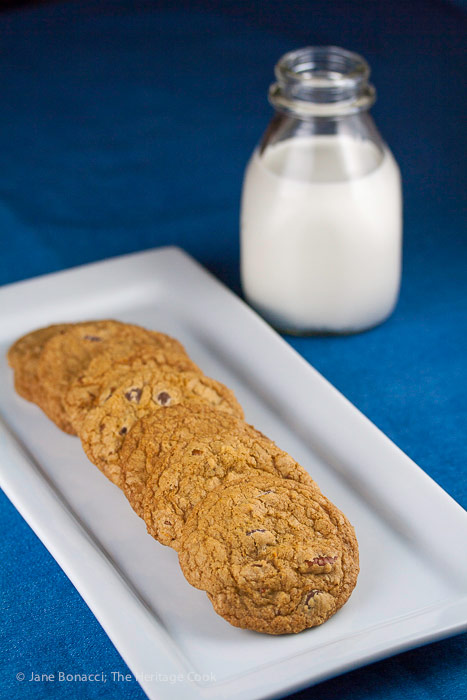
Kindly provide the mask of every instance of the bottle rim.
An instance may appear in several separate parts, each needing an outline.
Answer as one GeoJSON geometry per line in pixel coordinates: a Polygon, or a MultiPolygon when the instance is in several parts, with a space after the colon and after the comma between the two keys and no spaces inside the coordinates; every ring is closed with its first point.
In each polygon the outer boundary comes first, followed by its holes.
{"type": "Polygon", "coordinates": [[[376,98],[375,88],[368,82],[370,74],[370,67],[364,58],[358,54],[336,46],[308,46],[287,53],[280,58],[275,67],[275,74],[277,82],[270,86],[269,99],[273,106],[284,111],[313,116],[354,113],[371,107],[376,98]]]}

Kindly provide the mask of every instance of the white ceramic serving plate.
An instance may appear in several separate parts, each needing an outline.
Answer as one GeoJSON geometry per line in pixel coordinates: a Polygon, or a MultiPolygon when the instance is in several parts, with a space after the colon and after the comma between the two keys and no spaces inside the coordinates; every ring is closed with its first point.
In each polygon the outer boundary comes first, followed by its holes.
{"type": "Polygon", "coordinates": [[[1,395],[0,478],[5,492],[50,551],[90,607],[150,698],[205,699],[231,698],[254,699],[281,695],[375,660],[467,629],[467,557],[450,557],[450,552],[465,552],[467,537],[467,513],[356,409],[248,307],[183,252],[172,247],[127,256],[0,288],[1,395]],[[362,572],[350,601],[324,625],[294,636],[273,637],[236,629],[215,614],[205,594],[189,586],[180,572],[175,552],[154,542],[121,493],[86,458],[77,439],[60,432],[35,406],[16,396],[4,353],[11,342],[25,332],[53,322],[112,317],[164,331],[180,339],[202,370],[233,388],[244,409],[248,421],[270,436],[309,470],[326,495],[345,512],[355,527],[360,546],[362,572]]]}

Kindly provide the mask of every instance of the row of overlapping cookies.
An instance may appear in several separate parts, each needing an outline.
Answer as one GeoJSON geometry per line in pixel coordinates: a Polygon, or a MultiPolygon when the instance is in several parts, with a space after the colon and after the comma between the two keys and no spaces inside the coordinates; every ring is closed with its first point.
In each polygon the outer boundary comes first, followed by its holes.
{"type": "Polygon", "coordinates": [[[7,356],[14,371],[15,388],[21,396],[36,403],[62,430],[79,436],[87,456],[115,484],[121,488],[153,537],[177,550],[183,574],[192,585],[206,591],[216,611],[233,625],[271,634],[293,633],[323,623],[345,603],[354,588],[358,573],[358,547],[353,529],[344,515],[323,495],[306,470],[270,440],[243,420],[243,411],[231,390],[201,372],[178,341],[164,334],[111,320],[49,326],[29,333],[12,345],[7,356]]]}

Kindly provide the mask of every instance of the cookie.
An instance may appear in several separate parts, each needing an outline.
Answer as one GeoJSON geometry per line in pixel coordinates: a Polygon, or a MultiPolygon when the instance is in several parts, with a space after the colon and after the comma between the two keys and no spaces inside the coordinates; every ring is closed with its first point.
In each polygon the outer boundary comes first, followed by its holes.
{"type": "Polygon", "coordinates": [[[106,401],[130,372],[136,372],[147,369],[165,371],[169,370],[202,372],[189,357],[181,344],[172,338],[165,347],[156,343],[128,348],[112,347],[107,349],[92,359],[88,366],[71,382],[63,400],[64,407],[75,431],[79,434],[84,420],[87,414],[93,407],[101,404],[106,401]]]}
{"type": "Polygon", "coordinates": [[[23,336],[14,343],[10,348],[7,355],[9,365],[14,369],[14,380],[15,390],[24,398],[32,402],[36,402],[36,397],[38,393],[39,381],[37,374],[37,369],[40,356],[46,342],[56,335],[64,332],[70,328],[72,324],[67,323],[65,324],[57,324],[36,330],[23,336]]]}
{"type": "Polygon", "coordinates": [[[71,434],[76,434],[64,406],[64,398],[71,382],[78,376],[94,357],[106,350],[126,349],[153,342],[164,347],[173,340],[162,334],[151,332],[141,327],[112,320],[103,320],[87,323],[77,324],[64,332],[51,338],[45,345],[39,359],[37,373],[40,384],[37,402],[44,412],[63,430],[71,434]]]}
{"type": "Polygon", "coordinates": [[[90,411],[85,418],[80,435],[84,450],[91,461],[95,464],[117,485],[121,485],[121,465],[119,457],[119,451],[126,436],[137,420],[151,413],[159,412],[167,407],[182,403],[193,405],[209,404],[220,410],[242,417],[243,412],[232,391],[220,383],[197,372],[164,372],[147,369],[136,373],[130,373],[124,381],[105,402],[90,411]]]}
{"type": "MultiPolygon", "coordinates": [[[[152,474],[158,480],[163,468],[164,460],[176,450],[183,450],[182,462],[189,460],[197,455],[195,447],[188,448],[195,437],[205,442],[211,440],[222,441],[222,437],[236,431],[243,432],[248,427],[253,434],[267,440],[260,432],[246,425],[239,418],[227,414],[207,405],[188,405],[178,404],[166,408],[163,414],[149,414],[136,422],[125,438],[120,454],[122,478],[120,485],[131,505],[140,517],[145,517],[143,504],[147,481],[152,474]]],[[[198,454],[203,455],[203,451],[198,450],[198,454]]]]}
{"type": "MultiPolygon", "coordinates": [[[[162,417],[158,431],[149,428],[150,439],[140,443],[139,450],[143,449],[149,458],[146,463],[147,484],[140,494],[144,495],[143,514],[149,533],[161,543],[178,549],[183,526],[192,508],[205,498],[207,493],[220,486],[250,476],[255,476],[266,473],[314,486],[314,482],[305,469],[260,432],[238,418],[207,407],[194,411],[185,406],[175,406],[171,416],[167,410],[162,417]],[[154,432],[160,433],[161,437],[154,441],[154,432]]],[[[138,450],[123,470],[124,477],[123,482],[131,476],[129,470],[133,462],[137,469],[140,465],[138,450]]]]}
{"type": "Polygon", "coordinates": [[[234,626],[271,634],[295,633],[323,623],[346,602],[355,586],[359,570],[357,541],[352,527],[344,515],[315,488],[293,481],[266,475],[246,479],[210,492],[190,513],[182,533],[179,558],[182,571],[190,584],[207,592],[215,611],[234,626]]]}

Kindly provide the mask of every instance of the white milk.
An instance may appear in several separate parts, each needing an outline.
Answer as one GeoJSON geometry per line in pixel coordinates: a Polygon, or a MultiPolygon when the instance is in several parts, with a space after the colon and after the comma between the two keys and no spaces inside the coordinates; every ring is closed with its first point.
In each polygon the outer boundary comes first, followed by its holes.
{"type": "Polygon", "coordinates": [[[401,191],[399,169],[389,150],[385,150],[383,159],[373,143],[344,136],[317,136],[290,139],[268,147],[262,155],[255,151],[246,171],[242,200],[241,233],[242,282],[246,297],[263,315],[280,328],[292,331],[343,332],[358,331],[376,324],[388,316],[394,308],[399,290],[401,262],[401,191]]]}

